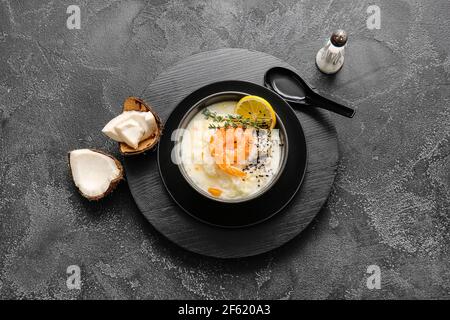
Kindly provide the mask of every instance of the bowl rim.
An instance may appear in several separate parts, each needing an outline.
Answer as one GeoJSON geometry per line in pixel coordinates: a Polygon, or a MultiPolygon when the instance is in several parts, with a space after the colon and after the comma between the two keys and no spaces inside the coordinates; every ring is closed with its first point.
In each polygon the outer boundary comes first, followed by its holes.
{"type": "MultiPolygon", "coordinates": [[[[203,196],[212,200],[225,203],[240,203],[249,201],[257,198],[261,196],[273,187],[277,180],[279,179],[285,168],[289,150],[289,142],[283,122],[276,113],[277,121],[276,127],[280,126],[279,128],[281,134],[280,139],[283,145],[282,150],[282,157],[278,168],[275,177],[272,177],[270,181],[260,190],[246,197],[237,199],[226,199],[214,197],[207,194],[207,192],[202,189],[189,177],[183,164],[181,163],[177,165],[183,176],[192,187],[203,196]]],[[[226,95],[232,95],[244,97],[250,95],[250,94],[240,91],[228,91],[230,90],[213,93],[197,101],[188,111],[187,110],[178,125],[178,129],[186,129],[194,117],[203,110],[209,106],[216,103],[228,101],[236,101],[232,99],[228,99],[222,100],[208,104],[208,100],[215,98],[219,98],[226,95]]],[[[178,137],[174,139],[178,142],[178,137]]]]}

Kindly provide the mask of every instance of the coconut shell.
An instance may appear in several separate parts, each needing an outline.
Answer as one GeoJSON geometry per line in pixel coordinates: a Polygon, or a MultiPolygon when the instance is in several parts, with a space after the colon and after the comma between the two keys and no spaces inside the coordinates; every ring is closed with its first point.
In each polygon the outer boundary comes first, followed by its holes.
{"type": "MultiPolygon", "coordinates": [[[[124,178],[124,170],[122,164],[113,156],[100,150],[94,149],[87,149],[94,152],[99,153],[113,159],[116,165],[119,170],[119,175],[117,179],[112,180],[107,190],[101,195],[95,197],[91,197],[86,195],[77,187],[78,190],[81,195],[87,199],[91,201],[97,201],[103,198],[112,192],[124,178]]],[[[72,176],[72,174],[70,162],[70,155],[71,151],[69,151],[68,154],[68,159],[70,172],[72,176]]]]}
{"type": "Polygon", "coordinates": [[[140,154],[146,151],[150,150],[156,146],[162,134],[163,126],[161,120],[155,111],[147,104],[142,100],[138,98],[134,97],[128,97],[125,101],[123,107],[123,111],[130,111],[151,112],[155,118],[157,126],[156,132],[148,138],[140,142],[139,142],[137,150],[132,148],[126,144],[121,142],[119,144],[119,149],[121,154],[125,156],[140,154]]]}

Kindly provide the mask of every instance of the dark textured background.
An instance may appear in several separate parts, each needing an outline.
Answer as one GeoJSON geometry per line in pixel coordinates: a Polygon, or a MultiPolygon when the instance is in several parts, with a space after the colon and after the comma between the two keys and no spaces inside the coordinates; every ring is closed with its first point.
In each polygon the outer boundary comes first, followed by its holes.
{"type": "Polygon", "coordinates": [[[450,186],[450,114],[449,1],[243,1],[42,1],[0,0],[0,298],[271,298],[276,299],[323,298],[450,298],[450,186]],[[340,141],[341,159],[336,182],[328,202],[316,219],[301,236],[279,249],[258,257],[236,261],[215,260],[188,253],[161,237],[139,213],[124,182],[109,198],[91,204],[79,196],[70,179],[65,153],[73,148],[94,147],[117,154],[117,146],[100,133],[101,126],[120,111],[123,99],[129,95],[139,96],[160,72],[190,54],[225,47],[242,47],[273,54],[294,66],[315,86],[358,107],[357,116],[352,120],[334,117],[340,141]],[[336,77],[324,77],[314,67],[314,56],[332,30],[339,26],[351,33],[345,67],[336,77]],[[73,263],[82,268],[82,290],[68,290],[66,286],[66,267],[73,263]],[[372,264],[380,265],[382,273],[382,290],[367,290],[365,269],[372,264]],[[371,3],[381,6],[382,30],[367,30],[366,9],[371,3]],[[66,29],[66,7],[77,3],[81,8],[81,30],[66,29]]]}

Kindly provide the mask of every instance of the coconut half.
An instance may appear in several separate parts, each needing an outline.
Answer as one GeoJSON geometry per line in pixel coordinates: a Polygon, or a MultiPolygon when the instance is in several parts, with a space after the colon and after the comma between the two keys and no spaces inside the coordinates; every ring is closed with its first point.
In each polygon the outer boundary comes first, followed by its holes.
{"type": "MultiPolygon", "coordinates": [[[[152,134],[148,137],[139,142],[138,146],[134,149],[125,143],[121,142],[119,144],[119,149],[122,155],[126,156],[131,155],[139,154],[149,150],[156,146],[162,134],[163,127],[161,119],[159,117],[153,109],[141,99],[134,97],[128,97],[125,101],[123,107],[123,112],[132,111],[148,112],[154,117],[156,124],[156,128],[152,129],[152,134]]],[[[150,114],[146,117],[151,117],[150,114]]]]}
{"type": "Polygon", "coordinates": [[[121,164],[117,159],[110,155],[101,151],[90,149],[79,149],[68,152],[69,164],[74,182],[81,194],[86,198],[90,200],[98,200],[104,197],[112,191],[123,178],[123,168],[121,164]]]}

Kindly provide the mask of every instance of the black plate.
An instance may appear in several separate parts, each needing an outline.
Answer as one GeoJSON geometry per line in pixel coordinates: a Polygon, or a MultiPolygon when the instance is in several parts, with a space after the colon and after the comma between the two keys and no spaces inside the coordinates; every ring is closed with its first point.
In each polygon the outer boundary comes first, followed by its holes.
{"type": "Polygon", "coordinates": [[[241,81],[225,81],[214,83],[201,88],[192,93],[181,101],[171,114],[165,123],[164,132],[158,147],[158,164],[161,177],[167,190],[176,203],[185,211],[192,216],[206,223],[223,227],[242,227],[259,223],[271,217],[283,209],[297,192],[302,182],[306,167],[307,157],[306,140],[301,126],[296,115],[289,105],[279,96],[265,87],[253,83],[241,81]],[[172,140],[172,133],[178,128],[187,115],[204,107],[205,99],[220,93],[232,93],[244,95],[255,95],[260,96],[267,100],[274,108],[285,135],[287,152],[284,161],[284,167],[270,189],[256,197],[243,202],[225,202],[212,199],[205,196],[192,187],[183,175],[179,167],[170,159],[176,142],[172,140]]]}

